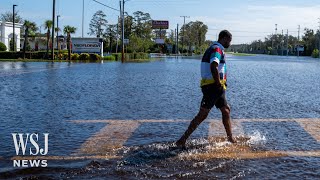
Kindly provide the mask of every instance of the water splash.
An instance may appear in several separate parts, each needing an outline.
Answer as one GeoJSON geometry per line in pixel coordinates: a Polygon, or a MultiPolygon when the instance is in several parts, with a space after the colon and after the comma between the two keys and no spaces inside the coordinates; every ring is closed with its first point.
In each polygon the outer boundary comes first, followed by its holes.
{"type": "Polygon", "coordinates": [[[247,135],[250,137],[250,138],[248,142],[246,142],[250,145],[258,145],[265,144],[267,140],[267,138],[258,131],[253,131],[252,134],[247,135]]]}

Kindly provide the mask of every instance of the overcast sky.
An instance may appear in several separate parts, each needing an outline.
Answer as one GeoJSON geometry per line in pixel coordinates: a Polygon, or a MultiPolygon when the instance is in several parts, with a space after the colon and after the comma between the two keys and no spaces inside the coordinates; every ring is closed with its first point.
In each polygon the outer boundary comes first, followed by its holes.
{"type": "MultiPolygon", "coordinates": [[[[209,26],[209,30],[206,38],[210,40],[214,40],[221,29],[229,29],[233,35],[233,44],[246,43],[259,39],[263,40],[265,36],[270,34],[275,33],[275,24],[278,24],[278,33],[289,31],[291,35],[298,36],[298,25],[301,25],[301,34],[303,34],[304,28],[319,29],[320,7],[320,0],[271,0],[267,1],[263,0],[243,0],[239,1],[233,0],[216,1],[212,0],[161,0],[157,1],[151,0],[130,0],[126,2],[125,9],[129,14],[139,10],[145,12],[149,12],[153,20],[169,20],[170,24],[170,29],[175,29],[178,23],[181,26],[184,22],[182,16],[190,16],[185,22],[200,20],[209,26]]],[[[25,19],[36,22],[38,26],[43,25],[45,20],[51,19],[52,13],[52,0],[1,0],[0,13],[8,11],[12,11],[12,4],[18,4],[16,8],[21,16],[25,19]]],[[[56,12],[61,16],[59,26],[69,25],[77,27],[77,32],[75,36],[81,36],[82,28],[82,8],[83,0],[56,0],[56,12]]],[[[98,10],[102,10],[106,13],[109,23],[115,23],[119,14],[119,12],[103,6],[91,0],[85,0],[85,25],[84,32],[86,37],[89,27],[89,23],[94,13],[98,10]]],[[[97,0],[115,9],[119,9],[119,0],[97,0]]]]}

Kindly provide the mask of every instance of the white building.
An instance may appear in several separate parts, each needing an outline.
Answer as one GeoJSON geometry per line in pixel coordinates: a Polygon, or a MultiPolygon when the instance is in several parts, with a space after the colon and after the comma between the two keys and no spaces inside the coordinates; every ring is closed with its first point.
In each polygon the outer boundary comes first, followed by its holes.
{"type": "MultiPolygon", "coordinates": [[[[4,22],[0,21],[0,42],[4,43],[6,46],[8,52],[10,49],[10,41],[13,37],[13,23],[11,22],[4,22]]],[[[17,51],[20,51],[20,32],[23,25],[18,23],[15,23],[15,39],[16,43],[15,48],[16,46],[17,51]]]]}

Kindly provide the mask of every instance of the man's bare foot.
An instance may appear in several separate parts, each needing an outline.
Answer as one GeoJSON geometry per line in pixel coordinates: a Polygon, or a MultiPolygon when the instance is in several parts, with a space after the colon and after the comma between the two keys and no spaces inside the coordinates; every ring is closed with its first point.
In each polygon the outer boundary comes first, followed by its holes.
{"type": "Polygon", "coordinates": [[[237,141],[232,137],[228,137],[228,141],[232,143],[237,143],[237,141]]]}

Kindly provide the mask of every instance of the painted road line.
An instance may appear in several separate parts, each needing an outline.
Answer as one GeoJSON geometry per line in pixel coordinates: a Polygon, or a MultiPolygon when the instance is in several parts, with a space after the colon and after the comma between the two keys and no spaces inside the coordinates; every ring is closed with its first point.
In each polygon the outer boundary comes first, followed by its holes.
{"type": "Polygon", "coordinates": [[[10,159],[12,160],[95,160],[93,159],[100,160],[117,159],[122,158],[119,156],[15,156],[10,159]]]}
{"type": "Polygon", "coordinates": [[[220,136],[225,136],[226,134],[224,127],[221,121],[212,121],[209,125],[209,137],[212,136],[218,136],[222,137],[220,136]]]}
{"type": "Polygon", "coordinates": [[[114,149],[121,148],[123,145],[137,128],[139,127],[139,122],[135,121],[126,121],[128,122],[123,122],[111,123],[106,126],[93,136],[88,139],[84,142],[79,150],[77,150],[76,154],[81,154],[100,155],[104,155],[109,153],[113,151],[114,149]]]}
{"type": "MultiPolygon", "coordinates": [[[[154,123],[173,122],[189,122],[192,120],[71,120],[68,122],[79,123],[114,123],[123,122],[136,121],[142,123],[154,123]]],[[[310,118],[306,119],[300,118],[296,118],[298,119],[232,119],[232,122],[240,122],[238,123],[247,122],[301,122],[310,121],[315,122],[320,121],[320,118],[310,118]]],[[[203,122],[213,122],[217,121],[221,122],[221,119],[208,119],[203,122]]]]}
{"type": "MultiPolygon", "coordinates": [[[[244,148],[239,151],[234,151],[226,150],[224,147],[223,149],[211,151],[204,153],[197,153],[193,154],[188,152],[178,154],[177,157],[184,160],[200,160],[221,159],[257,159],[270,158],[293,157],[320,157],[320,151],[251,151],[244,148]]],[[[14,156],[9,160],[62,160],[66,161],[79,160],[101,160],[120,159],[124,157],[120,156],[104,156],[98,155],[96,156],[14,156]]]]}
{"type": "MultiPolygon", "coordinates": [[[[226,134],[225,129],[221,120],[219,121],[212,121],[209,126],[209,136],[226,136],[226,134]]],[[[232,120],[234,121],[231,121],[232,127],[233,136],[244,136],[244,133],[243,128],[241,124],[241,121],[236,120],[232,120]]]]}
{"type": "Polygon", "coordinates": [[[193,154],[183,153],[179,155],[180,160],[181,159],[188,160],[199,160],[220,159],[256,159],[271,158],[292,157],[320,157],[320,151],[259,151],[253,152],[248,151],[236,152],[222,152],[214,151],[212,152],[193,154]]]}
{"type": "Polygon", "coordinates": [[[71,120],[68,122],[79,123],[113,123],[126,122],[135,121],[141,123],[157,123],[174,122],[189,122],[192,120],[71,120]]]}
{"type": "Polygon", "coordinates": [[[320,120],[315,120],[306,119],[297,121],[300,125],[300,126],[304,128],[304,130],[310,134],[316,141],[320,142],[320,120]]]}

